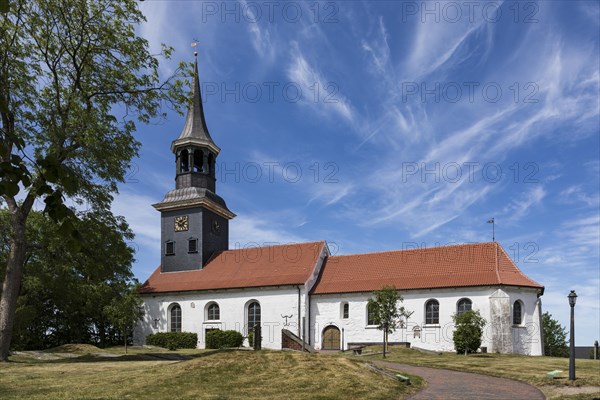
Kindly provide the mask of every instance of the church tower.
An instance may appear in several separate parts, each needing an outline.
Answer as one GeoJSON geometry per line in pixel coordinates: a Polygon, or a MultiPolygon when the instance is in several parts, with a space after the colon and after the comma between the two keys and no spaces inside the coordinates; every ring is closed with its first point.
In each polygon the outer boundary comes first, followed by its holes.
{"type": "Polygon", "coordinates": [[[207,127],[203,110],[198,73],[197,58],[194,67],[193,88],[193,102],[190,106],[182,132],[177,139],[172,142],[171,150],[175,155],[176,164],[175,189],[167,193],[161,202],[152,206],[161,212],[161,272],[170,272],[200,269],[217,253],[229,249],[228,221],[236,216],[227,207],[225,202],[216,192],[215,164],[220,149],[213,141],[207,127]]]}

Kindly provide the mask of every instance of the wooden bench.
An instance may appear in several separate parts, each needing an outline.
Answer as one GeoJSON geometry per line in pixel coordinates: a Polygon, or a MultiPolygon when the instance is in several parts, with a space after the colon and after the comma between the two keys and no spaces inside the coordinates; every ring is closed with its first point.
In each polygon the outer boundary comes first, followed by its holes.
{"type": "Polygon", "coordinates": [[[400,374],[396,374],[397,379],[406,384],[409,385],[411,384],[410,379],[409,377],[400,374]]]}
{"type": "Polygon", "coordinates": [[[352,350],[354,355],[360,355],[362,354],[362,350],[367,346],[359,346],[355,347],[349,348],[349,350],[352,350]]]}
{"type": "Polygon", "coordinates": [[[561,370],[555,370],[551,371],[546,374],[546,378],[553,379],[560,373],[564,371],[561,370]]]}

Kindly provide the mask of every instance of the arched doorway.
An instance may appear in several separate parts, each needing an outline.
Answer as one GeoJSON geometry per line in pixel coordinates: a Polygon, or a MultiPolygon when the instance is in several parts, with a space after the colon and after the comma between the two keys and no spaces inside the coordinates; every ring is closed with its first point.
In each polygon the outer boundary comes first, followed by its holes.
{"type": "Polygon", "coordinates": [[[335,326],[331,325],[326,327],[323,331],[322,340],[322,350],[340,350],[340,330],[335,326]]]}

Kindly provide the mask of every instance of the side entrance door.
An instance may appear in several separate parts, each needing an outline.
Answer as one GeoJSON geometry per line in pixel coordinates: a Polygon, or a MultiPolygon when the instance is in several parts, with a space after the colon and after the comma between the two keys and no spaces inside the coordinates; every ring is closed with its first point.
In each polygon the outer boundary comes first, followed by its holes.
{"type": "Polygon", "coordinates": [[[333,326],[329,326],[324,329],[323,333],[322,344],[322,350],[340,350],[340,331],[337,327],[333,326]]]}

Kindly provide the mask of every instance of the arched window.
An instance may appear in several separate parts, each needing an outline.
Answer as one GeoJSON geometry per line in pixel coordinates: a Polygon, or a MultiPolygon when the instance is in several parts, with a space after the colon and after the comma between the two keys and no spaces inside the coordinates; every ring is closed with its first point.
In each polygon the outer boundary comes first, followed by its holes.
{"type": "Polygon", "coordinates": [[[522,322],[522,301],[518,300],[514,302],[513,307],[513,324],[516,325],[520,325],[522,322]]]}
{"type": "Polygon", "coordinates": [[[463,298],[458,301],[457,306],[457,314],[460,314],[466,311],[470,311],[472,308],[472,302],[471,300],[467,298],[463,298]]]}
{"type": "Polygon", "coordinates": [[[348,319],[349,317],[349,305],[346,301],[346,303],[342,303],[342,318],[344,319],[348,319]]]}
{"type": "Polygon", "coordinates": [[[247,324],[248,332],[251,332],[255,325],[261,325],[261,308],[259,302],[253,301],[248,305],[247,310],[247,324]]]}
{"type": "Polygon", "coordinates": [[[212,175],[212,174],[214,171],[214,163],[215,159],[212,153],[210,151],[208,155],[208,159],[207,163],[208,165],[208,170],[207,172],[212,175]]]}
{"type": "Polygon", "coordinates": [[[377,325],[375,321],[376,309],[376,305],[371,303],[367,305],[367,325],[377,325]]]}
{"type": "Polygon", "coordinates": [[[219,320],[220,318],[220,308],[218,304],[213,302],[208,305],[207,310],[207,320],[219,320]]]}
{"type": "Polygon", "coordinates": [[[432,300],[427,301],[425,305],[425,324],[439,324],[439,302],[436,300],[432,299],[432,300]]]}
{"type": "Polygon", "coordinates": [[[193,172],[204,172],[203,167],[203,154],[202,150],[199,149],[195,149],[193,153],[193,164],[194,162],[193,168],[193,172]]]}
{"type": "Polygon", "coordinates": [[[189,153],[187,149],[185,149],[180,152],[180,165],[179,172],[181,173],[188,172],[189,170],[189,153]]]}
{"type": "Polygon", "coordinates": [[[173,332],[181,332],[182,326],[182,311],[180,305],[175,303],[176,304],[171,305],[169,313],[170,319],[170,331],[173,332]]]}

